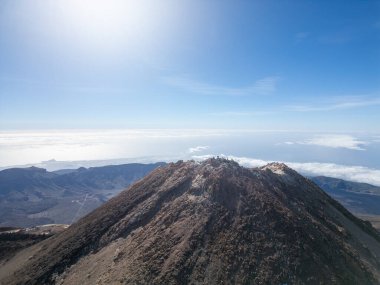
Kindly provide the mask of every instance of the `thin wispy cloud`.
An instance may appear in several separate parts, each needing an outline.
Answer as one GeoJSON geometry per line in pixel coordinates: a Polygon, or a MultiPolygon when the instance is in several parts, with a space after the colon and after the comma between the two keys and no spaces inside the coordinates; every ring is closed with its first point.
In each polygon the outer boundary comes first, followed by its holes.
{"type": "Polygon", "coordinates": [[[84,94],[124,94],[128,92],[129,90],[126,88],[106,87],[89,87],[84,86],[80,87],[67,87],[69,88],[66,88],[72,92],[84,94]]]}
{"type": "MultiPolygon", "coordinates": [[[[305,175],[312,176],[325,176],[343,179],[351,181],[367,183],[375,185],[380,186],[380,170],[357,165],[351,166],[332,163],[328,163],[308,162],[304,163],[281,161],[295,170],[305,175]]],[[[249,157],[240,157],[220,154],[219,157],[223,157],[237,161],[238,163],[247,167],[260,167],[274,161],[269,161],[251,158],[249,157]]],[[[202,160],[216,156],[214,155],[203,155],[201,156],[193,156],[194,159],[198,160],[202,160]]]]}
{"type": "Polygon", "coordinates": [[[164,83],[173,87],[181,89],[185,91],[199,94],[210,95],[240,96],[253,95],[266,95],[271,94],[275,92],[278,80],[278,77],[268,77],[260,79],[256,81],[252,84],[248,86],[240,87],[228,87],[219,85],[215,85],[202,82],[185,77],[172,76],[170,77],[164,77],[163,80],[164,83]]]}
{"type": "Polygon", "coordinates": [[[373,136],[372,142],[376,143],[380,143],[380,136],[375,136],[374,138],[373,136]]]}
{"type": "Polygon", "coordinates": [[[195,146],[197,147],[192,147],[188,149],[188,152],[191,153],[195,153],[204,151],[210,148],[208,147],[210,146],[195,146]]]}
{"type": "Polygon", "coordinates": [[[284,106],[284,109],[288,111],[303,112],[331,111],[340,110],[351,109],[370,106],[380,105],[380,97],[369,98],[353,97],[345,97],[338,100],[327,102],[324,104],[310,104],[290,105],[284,106]]]}
{"type": "Polygon", "coordinates": [[[270,115],[276,113],[273,111],[220,111],[222,112],[217,112],[209,113],[209,115],[216,116],[239,117],[244,117],[257,116],[261,116],[270,115]]]}
{"type": "Polygon", "coordinates": [[[328,134],[326,135],[317,135],[312,138],[301,141],[297,141],[293,142],[289,141],[283,143],[283,144],[292,145],[296,144],[301,145],[309,145],[326,147],[333,148],[344,148],[352,150],[365,150],[364,146],[368,144],[368,142],[362,141],[357,138],[350,135],[336,134],[328,134]]]}

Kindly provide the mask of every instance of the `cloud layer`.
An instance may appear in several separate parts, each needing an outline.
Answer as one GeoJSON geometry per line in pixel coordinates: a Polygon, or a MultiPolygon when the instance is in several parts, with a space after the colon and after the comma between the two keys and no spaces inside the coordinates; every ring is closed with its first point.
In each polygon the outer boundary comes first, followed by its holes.
{"type": "Polygon", "coordinates": [[[194,130],[176,130],[172,129],[160,130],[134,129],[136,130],[86,130],[26,131],[0,132],[0,167],[7,167],[13,165],[37,164],[41,161],[46,161],[39,166],[53,168],[68,167],[67,162],[72,168],[76,165],[85,166],[94,166],[132,162],[175,161],[181,159],[201,159],[207,157],[202,155],[209,153],[211,148],[217,153],[235,153],[239,151],[239,156],[228,156],[244,165],[251,166],[260,166],[270,162],[253,158],[258,153],[266,153],[271,159],[284,162],[302,173],[310,175],[323,175],[380,185],[380,170],[366,167],[360,165],[372,165],[379,166],[376,157],[379,145],[377,135],[373,135],[362,140],[350,135],[315,135],[310,138],[310,133],[301,134],[283,133],[268,131],[208,129],[194,130]],[[333,163],[316,163],[317,156],[313,154],[313,149],[324,155],[331,154],[339,155],[341,151],[334,152],[336,148],[344,148],[351,158],[343,160],[329,160],[333,163]],[[284,146],[276,146],[284,140],[288,144],[310,145],[310,147],[300,147],[288,148],[284,146]],[[367,150],[359,153],[369,143],[372,145],[367,150]],[[305,164],[295,161],[311,161],[305,164]],[[45,162],[54,158],[58,161],[45,162]],[[319,148],[321,146],[332,149],[319,148]]]}
{"type": "Polygon", "coordinates": [[[209,146],[195,146],[197,147],[193,147],[189,148],[188,152],[190,153],[194,153],[203,151],[209,149],[209,146]]]}
{"type": "MultiPolygon", "coordinates": [[[[380,186],[380,170],[361,166],[353,166],[343,165],[331,163],[321,163],[313,162],[303,163],[282,161],[287,165],[297,171],[305,175],[312,176],[326,176],[343,179],[351,181],[367,183],[375,185],[380,186]]],[[[220,154],[219,156],[235,160],[240,164],[249,167],[259,167],[263,166],[273,161],[268,161],[246,157],[240,157],[220,154]]],[[[199,160],[204,160],[215,155],[204,155],[202,156],[193,156],[194,159],[199,160]]]]}
{"type": "Polygon", "coordinates": [[[290,145],[294,144],[307,145],[311,145],[327,147],[334,148],[344,148],[352,150],[365,150],[364,146],[368,144],[368,142],[362,141],[350,135],[336,134],[318,135],[306,140],[293,142],[289,141],[284,143],[290,145]]]}
{"type": "Polygon", "coordinates": [[[183,130],[169,129],[136,129],[124,130],[74,130],[26,131],[0,132],[0,167],[35,163],[45,160],[55,159],[60,161],[67,160],[73,161],[82,160],[98,160],[120,158],[127,158],[152,156],[177,157],[184,154],[189,155],[188,148],[192,145],[198,146],[190,149],[191,152],[199,152],[206,149],[207,140],[228,135],[233,131],[226,130],[192,129],[183,130]]]}

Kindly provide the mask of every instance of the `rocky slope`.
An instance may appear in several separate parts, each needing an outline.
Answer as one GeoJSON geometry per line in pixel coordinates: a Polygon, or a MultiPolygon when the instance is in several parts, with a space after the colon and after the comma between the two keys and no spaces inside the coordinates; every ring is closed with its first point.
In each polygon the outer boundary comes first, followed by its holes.
{"type": "Polygon", "coordinates": [[[380,237],[370,224],[357,219],[313,183],[282,164],[272,164],[256,169],[243,168],[234,162],[222,159],[210,159],[200,163],[190,161],[171,164],[157,169],[61,233],[20,252],[0,267],[0,284],[192,284],[380,284],[380,237]]]}
{"type": "Polygon", "coordinates": [[[31,228],[20,228],[4,227],[0,227],[0,266],[16,254],[19,251],[32,245],[48,238],[55,234],[59,233],[66,229],[69,226],[67,225],[50,224],[52,225],[39,226],[31,228]]]}

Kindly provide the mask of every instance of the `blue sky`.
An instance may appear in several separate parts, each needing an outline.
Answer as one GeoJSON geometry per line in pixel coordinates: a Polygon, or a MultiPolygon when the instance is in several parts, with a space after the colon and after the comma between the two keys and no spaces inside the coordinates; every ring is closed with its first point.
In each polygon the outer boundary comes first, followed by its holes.
{"type": "Polygon", "coordinates": [[[0,3],[0,124],[1,130],[28,129],[141,128],[219,128],[234,129],[309,130],[323,132],[351,131],[380,132],[380,108],[380,1],[162,1],[159,5],[153,1],[89,1],[47,1],[5,0],[0,3]]]}
{"type": "Polygon", "coordinates": [[[173,161],[179,159],[201,159],[214,155],[224,155],[235,159],[244,165],[255,166],[271,161],[283,161],[300,172],[311,175],[324,175],[380,184],[380,1],[295,1],[164,0],[160,1],[146,0],[1,0],[0,5],[0,167],[31,164],[51,169],[139,161],[173,161]]]}

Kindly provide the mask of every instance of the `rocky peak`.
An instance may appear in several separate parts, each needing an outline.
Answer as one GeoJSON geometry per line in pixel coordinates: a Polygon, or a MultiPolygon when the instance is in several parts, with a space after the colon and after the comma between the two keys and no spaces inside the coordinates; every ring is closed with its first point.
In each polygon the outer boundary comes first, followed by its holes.
{"type": "Polygon", "coordinates": [[[27,251],[19,267],[0,267],[0,280],[8,284],[50,284],[54,282],[62,284],[192,284],[377,284],[380,280],[380,238],[371,227],[353,216],[314,184],[283,164],[271,163],[261,168],[249,169],[241,166],[235,162],[224,158],[211,158],[201,162],[192,161],[172,163],[157,169],[63,232],[35,246],[32,255],[27,251]]]}
{"type": "Polygon", "coordinates": [[[284,163],[272,162],[273,163],[268,163],[268,164],[260,168],[260,169],[265,170],[269,170],[277,174],[283,175],[287,173],[293,173],[294,175],[294,171],[285,164],[284,163]]]}

